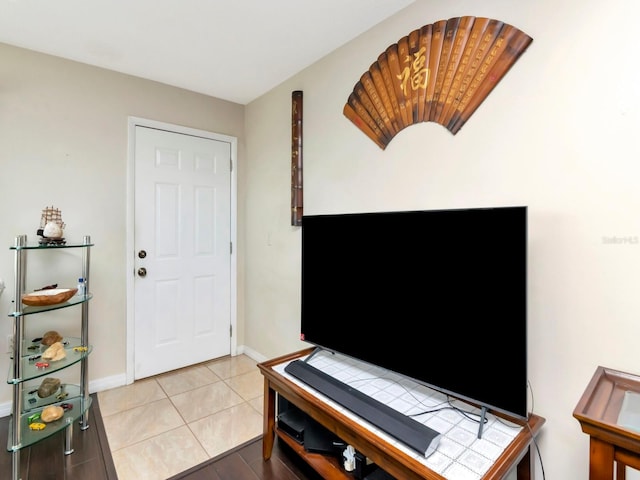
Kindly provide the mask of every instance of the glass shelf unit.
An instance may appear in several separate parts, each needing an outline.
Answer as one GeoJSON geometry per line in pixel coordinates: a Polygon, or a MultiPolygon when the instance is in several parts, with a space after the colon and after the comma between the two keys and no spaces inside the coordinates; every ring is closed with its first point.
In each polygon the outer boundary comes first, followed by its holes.
{"type": "MultiPolygon", "coordinates": [[[[22,370],[22,378],[13,378],[13,368],[9,373],[9,377],[6,383],[15,384],[27,381],[32,379],[50,375],[56,372],[64,369],[85,359],[92,352],[92,345],[86,346],[86,351],[78,350],[85,347],[81,342],[81,338],[66,338],[62,342],[68,342],[64,349],[66,354],[65,358],[57,361],[47,361],[40,358],[29,359],[34,356],[41,355],[41,353],[32,353],[21,356],[22,370]],[[46,362],[50,366],[44,367],[40,367],[35,364],[40,362],[46,362]]],[[[48,347],[45,347],[40,351],[44,352],[48,347]]]]}
{"type": "Polygon", "coordinates": [[[28,387],[23,390],[23,403],[26,407],[24,410],[27,417],[31,415],[36,411],[49,405],[53,405],[71,401],[73,399],[81,397],[82,393],[83,393],[79,385],[63,383],[54,393],[49,396],[42,398],[38,396],[37,391],[40,384],[28,387]]]}
{"type": "MultiPolygon", "coordinates": [[[[88,339],[89,301],[94,297],[91,293],[77,295],[62,303],[44,306],[27,306],[22,303],[22,295],[26,293],[27,263],[27,251],[32,251],[36,256],[52,254],[60,250],[79,249],[78,255],[71,255],[70,259],[81,256],[81,275],[89,292],[89,274],[91,243],[89,236],[85,236],[82,243],[73,244],[69,243],[51,245],[29,244],[26,235],[19,235],[10,249],[14,253],[15,287],[12,311],[9,315],[13,322],[13,340],[10,369],[7,382],[13,389],[12,411],[8,431],[7,450],[12,453],[12,480],[20,480],[20,450],[36,443],[58,432],[65,431],[65,456],[73,452],[72,444],[73,424],[78,420],[82,431],[88,429],[88,410],[92,402],[88,392],[88,357],[93,351],[88,339]],[[40,339],[31,340],[25,333],[34,315],[45,315],[49,312],[76,307],[80,312],[80,337],[63,337],[61,342],[65,351],[65,358],[55,361],[42,360],[41,355],[50,346],[40,345],[40,339]],[[80,365],[79,381],[78,385],[65,382],[52,394],[44,398],[37,396],[40,381],[32,382],[46,376],[50,377],[74,365],[80,365]],[[60,419],[47,423],[34,420],[34,416],[50,405],[63,405],[67,408],[60,419]],[[42,423],[46,426],[40,430],[32,430],[29,424],[33,422],[42,423]]],[[[61,317],[55,317],[62,331],[74,313],[70,310],[61,317]]],[[[77,373],[71,372],[68,376],[74,377],[77,373]]]]}
{"type": "Polygon", "coordinates": [[[28,411],[19,416],[19,426],[21,442],[17,445],[13,445],[11,440],[13,436],[13,421],[9,425],[9,434],[7,446],[7,451],[16,451],[34,444],[58,432],[63,429],[71,427],[74,422],[80,419],[89,408],[92,402],[92,397],[80,397],[70,398],[51,404],[52,405],[59,405],[66,403],[73,405],[72,409],[65,411],[64,416],[55,421],[45,424],[47,426],[42,430],[31,430],[29,426],[30,422],[29,417],[35,413],[41,412],[44,407],[28,411]]]}
{"type": "Polygon", "coordinates": [[[89,293],[85,295],[77,295],[68,300],[68,301],[57,304],[44,306],[32,306],[22,305],[22,310],[13,312],[8,316],[15,316],[13,317],[23,316],[61,309],[69,307],[86,302],[93,298],[93,294],[89,293]]]}
{"type": "Polygon", "coordinates": [[[24,244],[18,244],[17,243],[9,248],[12,250],[48,250],[59,249],[78,248],[82,248],[91,247],[95,245],[91,243],[63,244],[57,245],[53,244],[51,245],[31,244],[26,243],[24,244]]]}

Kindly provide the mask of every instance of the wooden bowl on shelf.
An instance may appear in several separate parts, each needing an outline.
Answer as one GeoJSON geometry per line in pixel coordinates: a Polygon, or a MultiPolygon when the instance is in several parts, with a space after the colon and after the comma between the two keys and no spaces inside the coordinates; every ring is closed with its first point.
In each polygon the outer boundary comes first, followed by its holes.
{"type": "Polygon", "coordinates": [[[53,305],[65,302],[74,296],[77,292],[77,288],[58,288],[54,289],[46,289],[23,295],[22,298],[22,303],[29,306],[44,306],[53,305]]]}

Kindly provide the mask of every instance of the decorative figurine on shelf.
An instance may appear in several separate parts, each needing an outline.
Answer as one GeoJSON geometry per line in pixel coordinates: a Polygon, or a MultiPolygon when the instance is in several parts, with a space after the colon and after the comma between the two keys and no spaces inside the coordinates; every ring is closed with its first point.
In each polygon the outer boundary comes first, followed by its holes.
{"type": "Polygon", "coordinates": [[[50,346],[57,342],[62,342],[63,336],[56,331],[51,330],[46,332],[43,337],[38,339],[34,339],[33,342],[39,341],[43,345],[50,346]]]}
{"type": "Polygon", "coordinates": [[[51,405],[44,408],[41,413],[41,420],[45,423],[49,423],[57,420],[61,418],[64,414],[65,410],[63,407],[55,405],[51,405]]]}
{"type": "Polygon", "coordinates": [[[39,243],[42,245],[63,245],[66,243],[64,237],[63,237],[65,225],[62,219],[62,215],[60,210],[53,207],[46,207],[42,212],[40,224],[40,228],[37,230],[37,234],[41,237],[39,243]]]}
{"type": "Polygon", "coordinates": [[[61,385],[61,382],[59,378],[46,377],[42,382],[38,388],[37,393],[38,397],[43,398],[49,397],[58,391],[61,385]]]}
{"type": "Polygon", "coordinates": [[[44,351],[41,356],[42,360],[53,362],[61,360],[66,357],[66,352],[62,343],[60,342],[55,342],[44,351]]]}

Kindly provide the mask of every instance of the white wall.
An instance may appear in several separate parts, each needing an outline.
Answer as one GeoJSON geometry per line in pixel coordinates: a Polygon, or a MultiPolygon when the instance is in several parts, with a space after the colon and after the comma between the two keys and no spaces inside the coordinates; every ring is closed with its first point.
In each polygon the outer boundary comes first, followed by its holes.
{"type": "MultiPolygon", "coordinates": [[[[241,164],[244,157],[244,106],[137,78],[0,44],[0,249],[0,276],[8,286],[0,297],[0,310],[5,315],[13,311],[10,304],[14,292],[12,247],[16,235],[27,234],[31,242],[36,242],[42,208],[49,206],[60,208],[66,225],[65,238],[71,243],[82,242],[83,235],[90,235],[95,246],[91,253],[90,283],[94,297],[90,305],[89,341],[94,347],[89,364],[89,386],[124,381],[126,369],[126,274],[126,264],[128,117],[133,116],[238,137],[238,157],[241,164]]],[[[75,263],[77,271],[64,276],[57,270],[48,272],[34,263],[44,259],[36,254],[29,254],[29,285],[37,286],[34,275],[42,279],[42,285],[58,283],[62,286],[75,286],[81,263],[75,263]]],[[[7,337],[12,331],[12,320],[8,316],[0,326],[0,372],[9,372],[9,357],[5,354],[7,337]]],[[[0,385],[0,410],[4,411],[11,400],[12,388],[3,381],[0,385]]],[[[41,323],[41,328],[69,329],[69,323],[54,325],[41,323]]],[[[42,318],[34,318],[28,325],[33,333],[42,318]]],[[[238,329],[239,342],[243,343],[243,333],[238,329]]],[[[240,198],[238,207],[241,212],[244,204],[240,198]]],[[[242,225],[237,236],[242,237],[242,225]]]]}
{"type": "MultiPolygon", "coordinates": [[[[556,0],[451,1],[417,0],[415,4],[287,81],[247,107],[246,224],[246,345],[269,357],[304,347],[298,340],[300,228],[290,226],[290,138],[291,91],[304,91],[304,210],[307,214],[410,209],[514,205],[529,205],[529,372],[535,412],[547,419],[539,440],[547,479],[582,479],[588,476],[588,437],[571,414],[598,365],[640,374],[640,294],[640,212],[638,119],[640,108],[637,26],[640,5],[630,1],[556,0]],[[495,18],[515,26],[533,37],[533,43],[456,136],[434,122],[414,125],[397,134],[384,152],[342,115],[343,107],[357,80],[387,47],[415,29],[442,19],[467,15],[495,18]],[[628,238],[628,243],[610,243],[609,237],[628,238]]],[[[499,337],[491,339],[499,349],[499,337]]]]}

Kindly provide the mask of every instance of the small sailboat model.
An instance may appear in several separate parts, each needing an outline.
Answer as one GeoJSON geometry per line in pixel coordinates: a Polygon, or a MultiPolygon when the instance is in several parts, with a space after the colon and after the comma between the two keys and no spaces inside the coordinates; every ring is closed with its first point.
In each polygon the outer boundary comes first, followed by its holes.
{"type": "Polygon", "coordinates": [[[63,235],[65,224],[62,219],[62,214],[60,210],[52,206],[44,208],[42,211],[40,226],[36,233],[40,236],[39,245],[64,245],[66,242],[63,235]]]}

